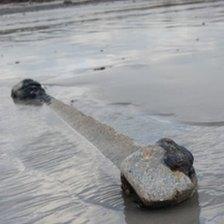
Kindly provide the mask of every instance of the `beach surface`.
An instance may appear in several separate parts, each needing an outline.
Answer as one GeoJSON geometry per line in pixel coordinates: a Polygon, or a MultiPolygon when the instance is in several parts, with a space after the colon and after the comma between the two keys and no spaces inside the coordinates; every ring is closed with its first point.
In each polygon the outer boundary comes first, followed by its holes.
{"type": "Polygon", "coordinates": [[[223,83],[224,65],[224,1],[139,1],[94,1],[86,3],[77,1],[72,5],[63,6],[60,2],[9,4],[0,5],[0,90],[1,94],[0,121],[0,143],[1,147],[0,164],[1,170],[0,203],[0,223],[8,224],[33,223],[124,223],[133,224],[138,222],[145,223],[195,223],[222,224],[224,220],[224,175],[223,171],[224,105],[221,100],[224,93],[223,83]],[[120,188],[120,174],[118,168],[97,149],[50,108],[45,105],[41,107],[15,105],[9,96],[12,86],[25,78],[31,78],[43,83],[48,93],[63,102],[102,122],[111,126],[119,132],[128,136],[138,143],[144,145],[153,144],[162,137],[169,137],[191,150],[195,158],[195,166],[199,183],[198,195],[176,207],[163,210],[142,210],[128,198],[124,197],[120,188]]]}

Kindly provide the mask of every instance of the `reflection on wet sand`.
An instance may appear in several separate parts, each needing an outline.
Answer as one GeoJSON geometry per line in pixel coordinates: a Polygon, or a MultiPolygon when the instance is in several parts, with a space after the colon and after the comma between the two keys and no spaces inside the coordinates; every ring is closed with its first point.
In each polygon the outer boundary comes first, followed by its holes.
{"type": "Polygon", "coordinates": [[[169,223],[176,224],[190,224],[188,223],[194,224],[198,224],[199,222],[200,208],[197,194],[195,194],[192,198],[184,202],[178,206],[172,208],[168,208],[161,210],[154,210],[140,209],[135,206],[135,204],[131,203],[129,198],[124,197],[125,209],[124,207],[125,220],[127,224],[135,224],[140,222],[143,224],[155,224],[153,223],[165,224],[169,223]]]}

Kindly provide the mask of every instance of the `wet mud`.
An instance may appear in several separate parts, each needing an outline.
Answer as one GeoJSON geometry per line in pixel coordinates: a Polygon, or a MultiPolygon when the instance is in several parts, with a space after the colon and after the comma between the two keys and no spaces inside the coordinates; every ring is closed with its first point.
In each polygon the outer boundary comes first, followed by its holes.
{"type": "Polygon", "coordinates": [[[26,223],[130,223],[199,223],[214,224],[223,222],[224,216],[223,135],[224,106],[221,99],[223,92],[223,57],[224,47],[223,36],[224,32],[223,1],[118,1],[82,4],[70,7],[52,6],[56,3],[42,3],[47,5],[20,6],[13,4],[9,7],[5,5],[0,5],[0,91],[1,105],[0,109],[1,179],[0,195],[2,200],[0,206],[0,222],[5,224],[26,223]],[[195,169],[198,176],[198,195],[176,207],[163,210],[150,211],[138,208],[136,204],[122,193],[120,186],[120,174],[118,169],[98,151],[84,141],[69,124],[63,121],[47,107],[33,107],[21,105],[14,105],[10,98],[11,86],[25,78],[32,78],[44,84],[45,90],[66,104],[74,107],[133,139],[140,144],[153,144],[162,137],[168,137],[189,148],[195,158],[195,169]],[[93,71],[102,66],[110,69],[93,71]]]}

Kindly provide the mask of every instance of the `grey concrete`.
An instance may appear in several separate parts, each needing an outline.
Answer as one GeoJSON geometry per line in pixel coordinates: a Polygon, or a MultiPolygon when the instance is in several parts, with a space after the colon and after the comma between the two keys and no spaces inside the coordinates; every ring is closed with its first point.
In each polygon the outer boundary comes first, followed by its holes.
{"type": "Polygon", "coordinates": [[[143,205],[149,207],[163,207],[169,205],[174,205],[179,203],[185,200],[193,195],[196,189],[197,183],[193,181],[186,175],[182,172],[178,171],[173,171],[168,167],[167,167],[163,161],[164,159],[165,153],[164,149],[157,145],[153,146],[149,146],[141,149],[127,157],[121,164],[121,172],[126,181],[130,184],[133,189],[138,196],[143,205]]]}

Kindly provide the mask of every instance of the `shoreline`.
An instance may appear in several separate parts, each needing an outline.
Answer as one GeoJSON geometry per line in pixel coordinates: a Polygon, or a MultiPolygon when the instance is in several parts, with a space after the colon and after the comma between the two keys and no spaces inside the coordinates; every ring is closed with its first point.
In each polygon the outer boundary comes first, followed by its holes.
{"type": "MultiPolygon", "coordinates": [[[[38,11],[43,10],[51,10],[59,8],[65,8],[69,7],[86,5],[91,4],[97,4],[105,2],[107,2],[110,0],[75,0],[77,1],[63,0],[17,0],[4,0],[0,2],[0,14],[1,16],[7,14],[22,13],[38,11]]],[[[119,0],[111,0],[114,1],[121,1],[119,0]]]]}
{"type": "Polygon", "coordinates": [[[54,1],[56,0],[32,0],[34,1],[26,0],[2,0],[0,3],[1,4],[17,3],[34,2],[40,2],[38,3],[43,2],[47,2],[54,1]]]}

